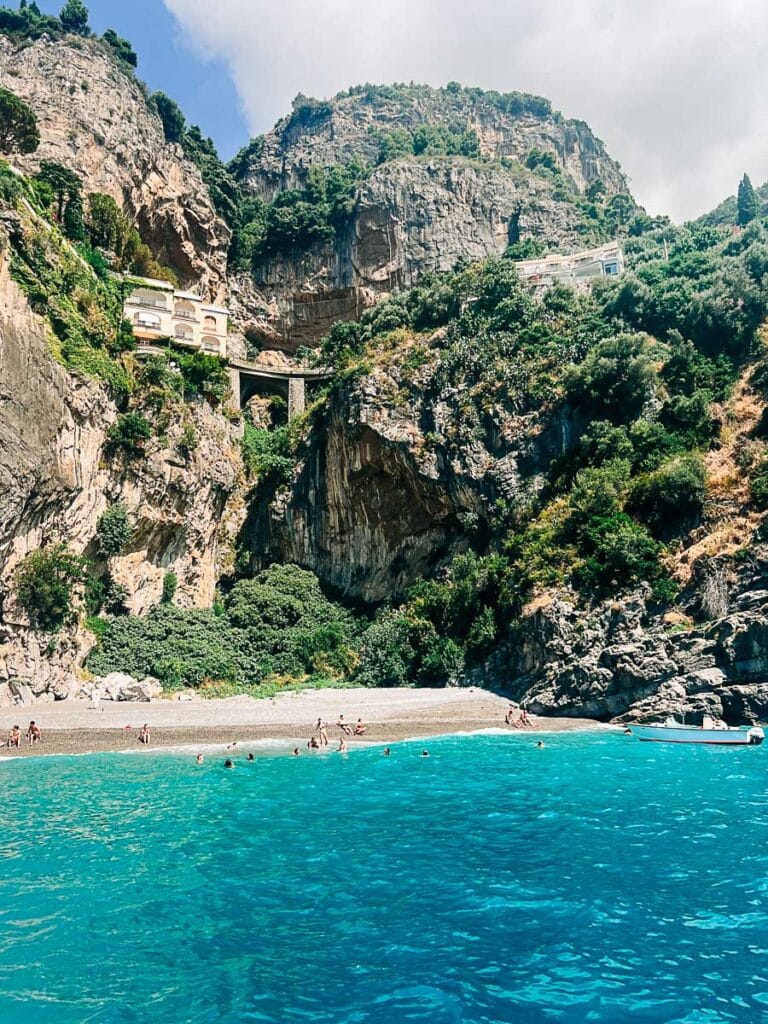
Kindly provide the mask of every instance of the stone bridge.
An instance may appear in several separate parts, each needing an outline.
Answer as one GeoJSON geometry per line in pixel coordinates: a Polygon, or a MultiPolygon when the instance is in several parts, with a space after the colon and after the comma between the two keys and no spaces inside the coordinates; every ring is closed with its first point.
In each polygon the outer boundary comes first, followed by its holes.
{"type": "Polygon", "coordinates": [[[228,361],[233,399],[233,403],[239,410],[254,394],[273,393],[287,398],[289,419],[303,412],[306,404],[306,388],[308,384],[321,383],[331,378],[331,371],[324,368],[272,367],[241,361],[228,361]]]}
{"type": "MultiPolygon", "coordinates": [[[[306,404],[306,388],[308,384],[321,383],[330,379],[333,372],[325,368],[287,367],[272,367],[240,360],[225,360],[230,374],[233,405],[239,410],[254,394],[279,394],[287,399],[289,419],[303,412],[306,404]]],[[[146,356],[167,351],[160,346],[146,343],[138,346],[137,354],[146,356]]]]}

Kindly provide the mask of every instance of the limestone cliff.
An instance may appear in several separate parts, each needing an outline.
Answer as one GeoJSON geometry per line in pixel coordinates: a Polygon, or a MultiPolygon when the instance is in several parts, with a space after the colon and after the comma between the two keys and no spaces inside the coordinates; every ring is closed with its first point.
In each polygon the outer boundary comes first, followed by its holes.
{"type": "Polygon", "coordinates": [[[459,260],[473,260],[499,254],[518,238],[535,238],[552,247],[582,247],[595,238],[595,227],[573,201],[599,180],[604,200],[629,194],[623,173],[584,123],[565,120],[543,100],[523,110],[502,109],[480,90],[435,90],[420,86],[380,89],[339,97],[326,103],[299,103],[291,117],[283,119],[236,166],[245,192],[268,201],[284,190],[304,187],[308,170],[356,160],[376,168],[358,192],[346,229],[331,244],[315,246],[306,253],[267,259],[255,267],[252,281],[243,280],[235,287],[238,319],[257,344],[291,349],[316,343],[334,320],[356,318],[361,310],[397,288],[413,284],[426,272],[451,269],[459,260]],[[473,133],[479,146],[476,158],[428,155],[386,160],[377,166],[383,137],[394,131],[413,132],[424,126],[473,133]],[[554,173],[541,175],[529,166],[531,153],[544,154],[554,173]]]}
{"type": "Polygon", "coordinates": [[[178,604],[189,606],[210,606],[218,578],[231,555],[225,504],[237,487],[241,468],[235,428],[201,400],[188,410],[199,441],[194,452],[182,459],[177,448],[181,422],[169,424],[165,438],[151,441],[144,458],[135,463],[106,456],[107,431],[118,414],[103,385],[65,370],[53,357],[54,343],[45,320],[31,311],[28,301],[9,274],[9,236],[0,234],[0,495],[0,587],[2,594],[2,646],[0,650],[0,704],[16,695],[28,700],[62,698],[81,685],[77,672],[95,637],[77,626],[52,637],[34,633],[13,598],[12,577],[21,559],[41,546],[63,541],[75,552],[96,555],[94,539],[98,519],[110,503],[120,501],[127,507],[133,527],[129,546],[112,564],[113,578],[127,589],[126,607],[138,614],[159,601],[165,572],[174,571],[179,579],[178,604]]]}
{"type": "Polygon", "coordinates": [[[138,81],[97,43],[73,36],[57,41],[42,39],[20,45],[0,35],[0,84],[25,99],[37,114],[42,145],[32,157],[14,157],[14,164],[24,171],[33,171],[42,159],[57,161],[82,176],[86,192],[107,192],[133,216],[142,236],[160,261],[174,267],[184,285],[199,287],[214,300],[224,299],[229,228],[216,213],[198,168],[186,158],[178,145],[166,143],[160,118],[149,106],[138,81]]]}

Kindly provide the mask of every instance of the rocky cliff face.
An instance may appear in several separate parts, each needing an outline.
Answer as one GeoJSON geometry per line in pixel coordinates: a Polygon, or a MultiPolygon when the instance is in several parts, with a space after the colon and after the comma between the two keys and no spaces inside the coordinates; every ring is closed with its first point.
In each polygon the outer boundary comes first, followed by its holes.
{"type": "Polygon", "coordinates": [[[525,237],[545,238],[554,246],[583,238],[583,223],[573,202],[555,198],[550,182],[522,170],[510,171],[496,164],[485,165],[456,158],[441,157],[395,161],[379,167],[359,191],[354,214],[346,231],[336,242],[293,259],[271,260],[256,270],[252,282],[240,284],[238,315],[261,343],[289,349],[315,345],[335,321],[356,319],[363,310],[397,289],[414,285],[424,273],[451,270],[460,259],[475,261],[504,252],[514,231],[525,237]]]}
{"type": "Polygon", "coordinates": [[[732,721],[755,721],[765,716],[768,688],[768,550],[758,545],[741,565],[725,558],[702,566],[697,582],[683,595],[682,610],[663,615],[644,590],[586,611],[566,595],[551,595],[536,602],[506,644],[483,669],[483,678],[490,678],[535,713],[629,721],[656,721],[670,714],[683,715],[692,723],[706,714],[732,721]],[[707,605],[715,587],[718,595],[715,608],[707,605]]]}
{"type": "Polygon", "coordinates": [[[487,99],[423,87],[403,88],[394,97],[353,95],[311,108],[298,107],[293,116],[280,122],[240,170],[244,190],[267,201],[283,190],[303,187],[309,167],[325,167],[355,159],[375,166],[383,136],[397,130],[413,131],[424,125],[474,132],[479,141],[480,158],[422,156],[387,161],[379,165],[359,191],[347,229],[334,243],[295,257],[274,259],[256,267],[252,280],[235,287],[237,316],[245,330],[260,344],[291,349],[316,343],[336,319],[354,319],[360,311],[396,288],[411,285],[425,272],[450,269],[461,259],[474,260],[500,254],[516,238],[538,238],[549,247],[583,247],[595,238],[564,186],[578,195],[599,178],[608,197],[628,193],[625,177],[584,123],[567,121],[550,111],[514,114],[498,109],[487,99]],[[563,176],[563,187],[525,166],[531,151],[546,153],[563,176]]]}
{"type": "Polygon", "coordinates": [[[0,704],[18,695],[26,699],[63,697],[81,685],[77,672],[95,638],[83,629],[71,628],[52,638],[30,631],[24,612],[14,603],[11,583],[17,565],[27,554],[50,543],[64,542],[75,552],[96,555],[95,535],[98,519],[112,501],[126,504],[134,529],[127,549],[111,566],[115,580],[126,587],[129,610],[139,614],[160,600],[164,573],[172,570],[179,578],[178,604],[209,607],[219,575],[231,556],[226,505],[242,475],[235,427],[202,402],[190,408],[199,446],[188,458],[181,458],[176,447],[182,424],[170,424],[165,441],[150,441],[145,458],[135,463],[106,457],[106,435],[118,412],[102,386],[64,370],[53,358],[47,324],[30,310],[26,299],[9,275],[9,239],[0,236],[0,391],[2,410],[0,417],[0,584],[2,599],[0,663],[0,704]]]}
{"type": "Polygon", "coordinates": [[[223,300],[225,294],[227,250],[231,231],[216,213],[198,168],[186,159],[180,147],[166,143],[160,118],[150,109],[137,81],[119,66],[98,44],[74,36],[55,42],[45,39],[19,45],[0,35],[0,84],[27,100],[37,115],[42,145],[32,157],[14,157],[14,164],[26,172],[33,171],[43,159],[56,161],[76,171],[85,181],[85,192],[107,192],[134,217],[140,232],[159,260],[176,269],[184,286],[201,287],[212,299],[223,300]]]}

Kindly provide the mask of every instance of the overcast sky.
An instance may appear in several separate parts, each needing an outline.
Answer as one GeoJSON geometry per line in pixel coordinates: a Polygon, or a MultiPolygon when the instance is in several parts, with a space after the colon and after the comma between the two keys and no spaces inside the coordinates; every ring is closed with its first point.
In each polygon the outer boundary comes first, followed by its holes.
{"type": "Polygon", "coordinates": [[[546,96],[567,115],[586,120],[627,172],[634,195],[652,213],[669,212],[676,220],[697,216],[733,192],[745,169],[757,184],[768,179],[768,3],[763,0],[405,0],[163,0],[201,56],[221,58],[230,69],[252,133],[266,131],[287,109],[297,91],[323,98],[358,82],[420,81],[439,86],[452,79],[501,91],[522,90],[546,96]]]}

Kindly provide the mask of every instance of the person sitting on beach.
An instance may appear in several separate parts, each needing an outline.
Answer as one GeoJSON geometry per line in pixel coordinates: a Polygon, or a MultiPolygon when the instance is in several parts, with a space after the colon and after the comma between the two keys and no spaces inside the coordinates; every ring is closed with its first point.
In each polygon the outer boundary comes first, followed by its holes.
{"type": "Polygon", "coordinates": [[[33,745],[41,740],[42,736],[40,728],[36,725],[35,721],[30,721],[26,736],[29,745],[33,745]]]}
{"type": "Polygon", "coordinates": [[[339,742],[338,752],[344,753],[348,751],[347,743],[344,737],[342,736],[339,742]]]}
{"type": "Polygon", "coordinates": [[[351,735],[352,730],[351,730],[349,725],[344,721],[344,716],[340,715],[338,720],[337,725],[340,729],[345,735],[351,735]]]}
{"type": "Polygon", "coordinates": [[[231,769],[234,768],[234,764],[232,760],[229,758],[227,758],[224,763],[224,767],[227,769],[231,769]]]}
{"type": "Polygon", "coordinates": [[[150,732],[149,727],[147,723],[145,723],[140,731],[138,738],[139,742],[145,745],[149,745],[150,741],[150,732]]]}
{"type": "Polygon", "coordinates": [[[16,748],[20,748],[21,734],[19,725],[14,725],[7,739],[6,746],[9,748],[15,747],[16,748]]]}
{"type": "Polygon", "coordinates": [[[363,735],[366,731],[367,727],[363,723],[361,718],[358,718],[357,722],[354,728],[354,735],[357,736],[363,735]]]}
{"type": "Polygon", "coordinates": [[[528,728],[533,727],[527,712],[525,709],[521,709],[520,716],[520,726],[528,728]]]}
{"type": "Polygon", "coordinates": [[[300,756],[300,751],[299,747],[295,747],[292,752],[292,756],[300,756]]]}
{"type": "Polygon", "coordinates": [[[319,716],[316,725],[316,729],[321,745],[328,746],[327,723],[319,716]]]}

